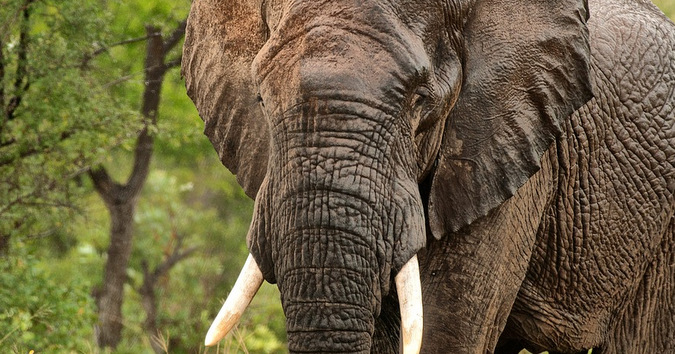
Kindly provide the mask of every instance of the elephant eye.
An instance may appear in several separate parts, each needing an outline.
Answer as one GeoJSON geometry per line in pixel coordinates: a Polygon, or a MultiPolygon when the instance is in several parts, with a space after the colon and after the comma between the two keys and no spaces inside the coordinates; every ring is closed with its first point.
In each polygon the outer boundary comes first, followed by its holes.
{"type": "Polygon", "coordinates": [[[411,102],[411,106],[413,109],[417,109],[419,107],[424,105],[428,99],[430,95],[430,91],[427,87],[421,86],[414,92],[412,100],[411,102]]]}
{"type": "Polygon", "coordinates": [[[415,91],[411,98],[410,104],[412,124],[414,131],[418,132],[425,129],[430,125],[428,117],[433,109],[433,92],[427,86],[419,86],[415,91]]]}

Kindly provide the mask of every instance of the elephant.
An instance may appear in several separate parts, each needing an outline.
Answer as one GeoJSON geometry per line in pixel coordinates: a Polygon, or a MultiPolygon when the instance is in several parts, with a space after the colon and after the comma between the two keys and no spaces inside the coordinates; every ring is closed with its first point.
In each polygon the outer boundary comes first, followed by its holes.
{"type": "Polygon", "coordinates": [[[255,203],[251,224],[246,239],[250,254],[240,276],[207,335],[206,345],[217,343],[237,321],[263,281],[278,285],[285,317],[289,352],[394,353],[518,353],[523,347],[533,351],[615,353],[675,353],[675,26],[648,0],[193,0],[184,42],[182,70],[188,92],[205,124],[204,131],[224,164],[255,203]]]}

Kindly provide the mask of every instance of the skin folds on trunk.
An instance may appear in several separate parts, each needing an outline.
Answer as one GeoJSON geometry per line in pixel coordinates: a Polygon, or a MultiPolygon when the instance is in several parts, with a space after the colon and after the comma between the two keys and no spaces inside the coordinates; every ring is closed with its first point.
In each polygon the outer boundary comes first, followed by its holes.
{"type": "Polygon", "coordinates": [[[374,317],[370,299],[366,297],[372,288],[367,282],[368,275],[359,274],[356,270],[337,268],[307,268],[290,271],[280,283],[284,308],[287,318],[287,327],[289,350],[293,352],[320,352],[328,350],[339,352],[370,353],[371,338],[374,330],[374,317]]]}
{"type": "MultiPolygon", "coordinates": [[[[374,317],[379,310],[379,300],[381,291],[380,268],[372,265],[383,264],[387,247],[382,240],[381,232],[367,229],[366,223],[367,218],[379,219],[367,203],[345,191],[332,186],[306,190],[290,198],[273,210],[279,210],[279,217],[272,224],[283,225],[272,252],[283,305],[287,318],[287,329],[290,352],[319,352],[329,348],[336,351],[369,353],[371,338],[374,328],[374,317]],[[285,224],[280,220],[293,220],[285,224]]],[[[298,180],[296,175],[289,180],[298,180]]]]}
{"type": "MultiPolygon", "coordinates": [[[[423,332],[423,311],[421,286],[418,260],[416,254],[404,265],[395,278],[396,287],[400,306],[400,335],[402,354],[418,354],[421,348],[423,332]]],[[[263,275],[254,258],[250,254],[232,290],[205,337],[205,346],[213,346],[224,337],[236,323],[257,292],[263,280],[263,275]]],[[[343,331],[345,336],[329,342],[352,343],[348,344],[352,349],[361,347],[366,334],[353,331],[343,331]],[[355,334],[361,338],[354,339],[355,334]]],[[[373,344],[371,351],[383,352],[381,345],[373,344]]],[[[396,322],[392,328],[394,336],[398,337],[399,328],[396,322]]],[[[310,338],[314,336],[311,331],[302,331],[298,336],[308,335],[310,338]]],[[[386,350],[386,352],[397,351],[397,349],[386,350]]],[[[327,343],[323,339],[320,343],[327,343]]],[[[306,345],[302,348],[310,348],[306,345]]]]}
{"type": "Polygon", "coordinates": [[[389,140],[396,132],[384,131],[376,116],[367,120],[353,112],[376,111],[360,103],[324,102],[299,107],[275,123],[279,130],[273,132],[273,152],[266,182],[258,196],[255,217],[249,236],[249,246],[267,280],[278,282],[287,323],[290,352],[370,352],[375,319],[379,314],[382,296],[389,293],[392,278],[423,244],[423,213],[415,179],[402,168],[395,169],[397,156],[389,151],[389,140]]]}

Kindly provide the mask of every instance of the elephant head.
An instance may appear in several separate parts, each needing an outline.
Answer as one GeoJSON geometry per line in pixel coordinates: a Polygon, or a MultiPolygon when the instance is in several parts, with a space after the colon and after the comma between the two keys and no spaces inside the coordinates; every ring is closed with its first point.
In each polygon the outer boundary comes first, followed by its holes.
{"type": "Polygon", "coordinates": [[[560,122],[590,98],[587,6],[584,0],[546,1],[476,0],[472,1],[348,0],[322,1],[284,0],[194,0],[188,22],[182,67],[189,93],[205,122],[205,131],[223,161],[256,204],[247,240],[251,255],[243,273],[211,330],[207,342],[218,341],[248,303],[263,279],[278,284],[286,317],[290,352],[369,352],[383,297],[391,292],[396,278],[403,323],[403,340],[413,353],[419,346],[421,326],[421,301],[415,254],[425,245],[427,234],[440,238],[471,223],[510,197],[539,167],[541,156],[559,132],[560,122]]]}

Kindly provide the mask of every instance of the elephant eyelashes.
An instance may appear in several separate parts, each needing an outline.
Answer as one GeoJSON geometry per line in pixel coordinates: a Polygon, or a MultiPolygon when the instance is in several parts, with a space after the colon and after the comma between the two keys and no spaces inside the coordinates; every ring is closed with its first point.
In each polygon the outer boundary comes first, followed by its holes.
{"type": "Polygon", "coordinates": [[[411,102],[411,106],[414,108],[424,105],[428,99],[428,98],[430,94],[430,90],[425,87],[421,87],[416,90],[414,94],[411,102]]]}

